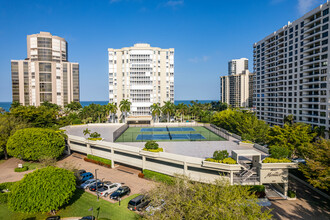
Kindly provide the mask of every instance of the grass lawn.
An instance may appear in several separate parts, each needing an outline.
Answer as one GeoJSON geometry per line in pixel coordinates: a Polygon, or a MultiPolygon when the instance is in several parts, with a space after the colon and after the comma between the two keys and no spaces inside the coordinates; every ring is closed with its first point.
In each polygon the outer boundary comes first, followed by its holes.
{"type": "MultiPolygon", "coordinates": [[[[91,215],[93,212],[87,210],[91,208],[92,206],[94,210],[93,214],[99,218],[106,218],[119,220],[140,219],[140,216],[134,212],[127,209],[127,205],[129,201],[138,195],[132,195],[125,199],[121,201],[121,207],[118,202],[114,204],[109,202],[102,199],[98,201],[96,196],[90,193],[86,192],[82,190],[77,190],[75,195],[67,206],[61,209],[57,214],[62,217],[81,217],[91,215]]],[[[13,212],[8,209],[7,205],[0,204],[0,219],[21,220],[44,220],[49,216],[46,214],[39,213],[33,214],[28,214],[13,212]]]]}
{"type": "Polygon", "coordinates": [[[41,166],[41,164],[36,162],[25,162],[24,161],[23,166],[27,166],[28,168],[28,170],[33,170],[37,168],[40,168],[41,166]]]}
{"type": "MultiPolygon", "coordinates": [[[[206,139],[199,139],[194,141],[220,141],[227,140],[220,136],[219,136],[206,128],[202,126],[198,126],[194,127],[191,127],[195,129],[195,131],[170,131],[170,134],[201,134],[206,139]]],[[[168,132],[167,131],[161,132],[141,132],[141,127],[130,127],[115,141],[118,142],[139,142],[143,140],[136,140],[137,136],[141,134],[168,134],[168,132]]],[[[175,140],[171,140],[167,139],[169,140],[155,140],[158,141],[166,142],[171,141],[190,141],[189,139],[175,140]]]]}

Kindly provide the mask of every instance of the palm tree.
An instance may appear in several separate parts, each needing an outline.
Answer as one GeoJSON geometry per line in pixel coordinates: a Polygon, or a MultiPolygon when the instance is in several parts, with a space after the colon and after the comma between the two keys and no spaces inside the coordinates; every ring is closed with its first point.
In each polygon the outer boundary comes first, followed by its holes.
{"type": "Polygon", "coordinates": [[[177,112],[180,113],[181,118],[181,122],[183,122],[184,115],[186,111],[187,107],[184,103],[180,103],[175,107],[177,108],[177,112]]]}
{"type": "Polygon", "coordinates": [[[130,112],[131,103],[128,99],[124,99],[120,101],[120,106],[119,104],[120,110],[120,111],[124,113],[124,114],[121,115],[124,116],[124,120],[125,118],[124,122],[125,122],[127,115],[128,112],[130,112]]]}
{"type": "Polygon", "coordinates": [[[161,108],[159,103],[155,103],[150,106],[151,113],[154,119],[154,122],[156,122],[156,118],[158,123],[159,121],[159,117],[161,112],[161,108]]]}
{"type": "Polygon", "coordinates": [[[113,123],[115,123],[115,116],[117,112],[117,108],[118,109],[116,104],[114,103],[108,103],[107,108],[107,109],[113,120],[113,123]]]}
{"type": "Polygon", "coordinates": [[[173,114],[174,110],[174,106],[175,107],[173,103],[169,101],[166,102],[165,101],[163,107],[162,105],[162,110],[163,114],[167,115],[167,122],[171,121],[170,120],[170,115],[173,114]]]}

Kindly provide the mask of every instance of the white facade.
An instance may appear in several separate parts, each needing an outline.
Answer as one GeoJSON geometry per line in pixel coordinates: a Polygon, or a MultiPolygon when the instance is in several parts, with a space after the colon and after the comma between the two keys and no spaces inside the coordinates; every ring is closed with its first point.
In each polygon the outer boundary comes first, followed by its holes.
{"type": "Polygon", "coordinates": [[[108,48],[109,64],[109,103],[116,103],[119,108],[120,100],[127,99],[132,103],[131,110],[131,115],[150,115],[150,106],[154,103],[158,103],[162,104],[167,101],[174,102],[174,49],[163,49],[155,47],[152,47],[148,44],[142,44],[140,43],[133,46],[120,49],[108,48]]]}
{"type": "Polygon", "coordinates": [[[13,101],[17,101],[23,105],[29,105],[38,106],[42,103],[48,101],[48,102],[63,106],[73,101],[79,102],[79,63],[70,63],[67,59],[67,43],[64,38],[53,36],[47,32],[40,32],[39,34],[27,35],[27,59],[23,60],[11,60],[12,85],[13,101]]]}
{"type": "Polygon", "coordinates": [[[302,17],[295,21],[286,25],[258,42],[254,44],[254,70],[255,74],[254,87],[254,105],[258,118],[264,120],[272,125],[282,125],[284,117],[291,114],[295,116],[295,121],[307,123],[316,126],[323,126],[328,130],[330,126],[330,101],[329,45],[329,5],[326,3],[309,12],[302,17]]]}
{"type": "Polygon", "coordinates": [[[220,76],[220,93],[221,101],[230,105],[233,107],[252,107],[251,100],[252,102],[252,92],[250,88],[251,84],[253,80],[252,75],[248,69],[248,59],[244,58],[239,59],[235,59],[228,62],[228,76],[220,76]]]}

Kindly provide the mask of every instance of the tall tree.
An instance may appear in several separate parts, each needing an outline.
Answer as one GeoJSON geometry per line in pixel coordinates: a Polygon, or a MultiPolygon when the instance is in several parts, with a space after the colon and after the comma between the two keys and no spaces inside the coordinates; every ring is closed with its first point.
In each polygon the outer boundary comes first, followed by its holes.
{"type": "Polygon", "coordinates": [[[17,101],[15,101],[11,103],[11,105],[10,110],[11,110],[20,106],[21,106],[21,103],[17,101]]]}
{"type": "Polygon", "coordinates": [[[12,135],[18,130],[29,127],[29,125],[24,121],[11,115],[8,113],[4,114],[0,114],[0,149],[3,151],[5,159],[8,159],[8,155],[6,145],[7,147],[7,142],[10,136],[12,135]]]}
{"type": "Polygon", "coordinates": [[[303,157],[306,161],[306,164],[300,164],[299,168],[304,174],[310,183],[315,187],[329,191],[330,187],[330,159],[329,161],[330,155],[330,140],[321,138],[317,141],[313,143],[305,145],[305,146],[301,151],[303,157]]]}
{"type": "Polygon", "coordinates": [[[68,110],[72,112],[73,111],[77,111],[82,108],[82,105],[78,102],[72,102],[70,103],[65,106],[68,110]]]}
{"type": "Polygon", "coordinates": [[[181,122],[183,122],[183,119],[187,109],[187,105],[186,105],[183,103],[179,103],[176,107],[178,113],[180,114],[181,122]]]}
{"type": "Polygon", "coordinates": [[[174,113],[174,109],[175,107],[173,103],[169,101],[163,103],[165,104],[162,107],[162,113],[167,116],[167,122],[170,122],[170,116],[174,113]]]}
{"type": "Polygon", "coordinates": [[[292,125],[286,124],[285,123],[283,127],[277,126],[272,127],[268,136],[269,142],[268,142],[270,146],[273,145],[281,146],[286,147],[290,150],[291,154],[291,157],[300,156],[301,154],[301,150],[308,144],[312,141],[316,134],[312,132],[311,126],[303,123],[295,123],[292,125]]]}
{"type": "Polygon", "coordinates": [[[151,113],[154,119],[154,122],[159,122],[159,118],[161,113],[161,108],[159,103],[153,103],[150,107],[151,113]]]}
{"type": "Polygon", "coordinates": [[[115,117],[117,112],[117,108],[118,109],[116,104],[114,103],[108,103],[107,108],[108,111],[111,116],[113,124],[114,122],[115,124],[115,117]]]}
{"type": "Polygon", "coordinates": [[[131,103],[128,99],[125,99],[121,100],[121,101],[119,105],[121,113],[122,111],[122,116],[124,116],[123,119],[124,117],[124,122],[126,122],[127,114],[129,112],[130,112],[131,103]]]}
{"type": "Polygon", "coordinates": [[[151,200],[150,205],[154,207],[160,206],[161,208],[154,209],[154,213],[146,213],[146,219],[190,219],[195,220],[224,219],[258,219],[260,220],[271,219],[270,210],[262,209],[262,207],[258,205],[255,195],[250,192],[249,187],[237,185],[231,186],[228,182],[219,180],[214,183],[216,184],[208,184],[190,181],[187,177],[174,178],[174,184],[170,185],[166,184],[159,184],[152,190],[148,194],[151,200]]]}

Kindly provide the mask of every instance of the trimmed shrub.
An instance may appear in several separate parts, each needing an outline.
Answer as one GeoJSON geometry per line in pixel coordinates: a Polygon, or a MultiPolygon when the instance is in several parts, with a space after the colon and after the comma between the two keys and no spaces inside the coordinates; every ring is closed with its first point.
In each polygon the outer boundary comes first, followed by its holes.
{"type": "Polygon", "coordinates": [[[22,212],[27,213],[44,212],[48,212],[52,210],[58,210],[62,206],[68,203],[70,199],[73,195],[75,190],[76,179],[73,172],[67,170],[62,168],[54,167],[49,167],[38,169],[30,174],[25,175],[23,179],[15,184],[12,188],[8,198],[8,206],[14,211],[22,212]]]}
{"type": "Polygon", "coordinates": [[[153,152],[163,152],[163,148],[151,149],[143,148],[143,150],[153,152]]]}
{"type": "Polygon", "coordinates": [[[292,161],[286,158],[278,159],[277,159],[269,157],[265,158],[262,162],[263,163],[289,163],[292,161]]]}
{"type": "Polygon", "coordinates": [[[145,178],[159,182],[162,182],[169,185],[173,185],[174,183],[174,178],[170,176],[156,172],[148,170],[143,170],[143,173],[145,178]]]}
{"type": "Polygon", "coordinates": [[[108,159],[103,158],[96,156],[88,154],[86,159],[85,157],[84,159],[85,161],[95,163],[99,165],[105,166],[109,168],[111,168],[112,161],[108,159]]]}
{"type": "Polygon", "coordinates": [[[213,154],[213,159],[218,160],[222,160],[226,158],[228,158],[229,154],[227,150],[224,150],[220,151],[215,151],[213,154]]]}
{"type": "Polygon", "coordinates": [[[7,148],[8,154],[17,158],[28,160],[38,161],[41,157],[45,157],[45,156],[53,158],[57,158],[62,154],[65,147],[65,142],[64,137],[55,131],[50,129],[38,128],[25,128],[27,129],[22,129],[15,132],[8,140],[7,144],[7,148]]]}
{"type": "Polygon", "coordinates": [[[213,158],[209,158],[205,159],[206,161],[219,163],[230,164],[237,164],[237,162],[233,159],[229,157],[227,158],[226,158],[222,160],[217,160],[213,158]]]}
{"type": "Polygon", "coordinates": [[[23,172],[28,170],[28,167],[26,166],[21,167],[23,168],[18,168],[18,167],[13,170],[16,172],[23,172]]]}
{"type": "Polygon", "coordinates": [[[101,136],[99,133],[95,132],[94,132],[90,134],[90,138],[100,138],[101,136]]]}
{"type": "Polygon", "coordinates": [[[242,143],[246,143],[253,144],[253,142],[248,140],[244,140],[243,142],[242,140],[242,143]]]}
{"type": "Polygon", "coordinates": [[[159,145],[159,144],[155,142],[157,141],[148,140],[150,141],[147,141],[145,145],[145,149],[151,150],[155,150],[158,149],[159,145]]]}
{"type": "Polygon", "coordinates": [[[263,185],[254,185],[252,186],[251,187],[251,191],[260,192],[265,192],[265,186],[263,185]]]}
{"type": "Polygon", "coordinates": [[[291,198],[296,198],[296,193],[293,191],[289,190],[288,193],[288,197],[291,198]]]}

